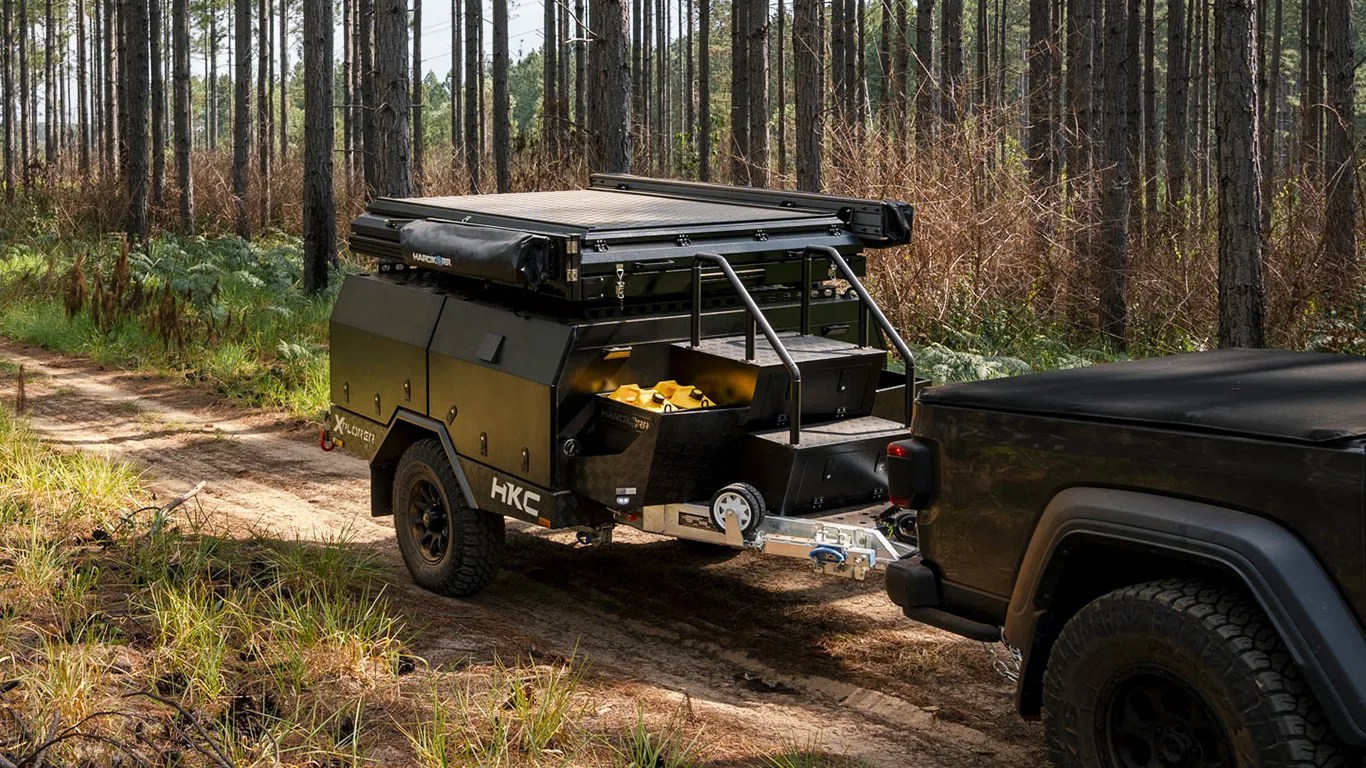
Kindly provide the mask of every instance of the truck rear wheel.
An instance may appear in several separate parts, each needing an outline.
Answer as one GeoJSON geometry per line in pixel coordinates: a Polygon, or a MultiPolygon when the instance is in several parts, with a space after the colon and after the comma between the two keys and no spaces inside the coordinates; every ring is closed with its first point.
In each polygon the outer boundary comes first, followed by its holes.
{"type": "Polygon", "coordinates": [[[492,581],[500,565],[505,533],[504,519],[501,515],[470,508],[466,503],[458,481],[441,443],[434,439],[425,439],[412,444],[401,457],[395,476],[393,494],[394,519],[398,544],[406,565],[416,583],[426,589],[449,596],[460,597],[472,595],[480,591],[492,581]]]}
{"type": "Polygon", "coordinates": [[[1044,681],[1044,725],[1049,754],[1059,768],[1110,766],[1117,768],[1238,768],[1301,768],[1346,765],[1346,758],[1283,643],[1256,605],[1231,592],[1200,581],[1168,580],[1141,584],[1111,592],[1083,607],[1066,625],[1050,653],[1044,681]]]}

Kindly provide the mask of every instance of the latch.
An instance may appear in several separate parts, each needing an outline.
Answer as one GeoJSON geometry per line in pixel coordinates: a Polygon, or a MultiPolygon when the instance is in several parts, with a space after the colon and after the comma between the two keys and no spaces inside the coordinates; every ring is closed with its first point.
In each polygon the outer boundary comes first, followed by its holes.
{"type": "Polygon", "coordinates": [[[624,263],[617,263],[615,266],[616,281],[615,294],[618,299],[620,304],[624,307],[624,301],[626,285],[624,278],[624,263]]]}

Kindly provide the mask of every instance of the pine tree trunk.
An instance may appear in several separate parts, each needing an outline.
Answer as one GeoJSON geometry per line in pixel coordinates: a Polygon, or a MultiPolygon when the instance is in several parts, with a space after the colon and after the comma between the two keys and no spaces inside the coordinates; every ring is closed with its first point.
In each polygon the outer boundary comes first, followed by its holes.
{"type": "Polygon", "coordinates": [[[1174,210],[1174,206],[1183,206],[1186,192],[1186,165],[1189,142],[1187,131],[1188,44],[1188,33],[1185,22],[1186,13],[1184,0],[1168,0],[1168,52],[1166,94],[1165,157],[1167,181],[1167,210],[1174,210]]]}
{"type": "Polygon", "coordinates": [[[1222,347],[1259,347],[1264,345],[1261,213],[1260,209],[1259,146],[1256,81],[1256,43],[1253,0],[1215,0],[1214,68],[1216,95],[1215,123],[1218,164],[1219,268],[1219,342],[1222,347]]]}
{"type": "Polygon", "coordinates": [[[29,122],[34,119],[30,109],[30,87],[28,54],[29,44],[29,17],[27,0],[19,0],[18,12],[19,22],[17,27],[19,83],[19,132],[20,136],[19,159],[22,183],[26,189],[31,185],[30,169],[31,165],[29,122]]]}
{"type": "Polygon", "coordinates": [[[1155,0],[1144,0],[1143,53],[1143,95],[1142,118],[1144,132],[1142,153],[1145,206],[1144,211],[1144,221],[1157,212],[1159,188],[1157,168],[1157,149],[1159,133],[1157,123],[1157,93],[1155,59],[1155,0]]]}
{"type": "Polygon", "coordinates": [[[1325,150],[1325,173],[1327,188],[1327,201],[1323,239],[1324,258],[1328,269],[1331,290],[1342,300],[1351,301],[1353,286],[1359,286],[1360,260],[1356,252],[1357,178],[1354,137],[1354,74],[1357,63],[1354,55],[1351,0],[1323,0],[1326,35],[1327,115],[1325,150]]]}
{"type": "Polygon", "coordinates": [[[594,171],[621,173],[629,173],[631,168],[631,133],[628,123],[631,100],[631,78],[627,31],[630,22],[624,0],[591,0],[590,13],[594,43],[589,49],[590,58],[589,67],[593,78],[589,92],[589,132],[592,138],[590,165],[594,171]]]}
{"type": "Polygon", "coordinates": [[[559,77],[557,56],[559,47],[558,34],[558,20],[556,16],[556,2],[549,0],[544,3],[544,14],[543,51],[541,137],[542,145],[550,157],[556,156],[555,141],[559,117],[557,111],[559,77]]]}
{"type": "Polygon", "coordinates": [[[782,176],[786,176],[787,170],[786,95],[787,72],[785,58],[785,20],[786,12],[784,0],[778,0],[777,25],[775,40],[776,46],[776,75],[774,79],[777,91],[777,147],[778,173],[782,176]]]}
{"type": "Polygon", "coordinates": [[[270,201],[271,146],[274,142],[269,119],[269,111],[272,100],[268,68],[272,61],[270,51],[273,26],[270,22],[269,11],[271,4],[270,0],[258,0],[257,49],[256,145],[257,153],[258,177],[260,181],[259,204],[260,227],[264,231],[268,224],[270,201]]]}
{"type": "MultiPolygon", "coordinates": [[[[74,0],[76,19],[76,86],[78,150],[79,154],[79,172],[82,179],[89,182],[91,165],[90,159],[91,138],[89,130],[89,106],[87,96],[88,83],[87,60],[87,45],[85,11],[85,0],[74,0]]],[[[9,36],[4,37],[6,50],[8,48],[9,36]]],[[[5,97],[7,102],[9,97],[7,93],[5,97]]]]}
{"type": "Polygon", "coordinates": [[[699,180],[706,182],[711,180],[711,156],[712,142],[710,45],[711,23],[710,12],[711,0],[698,0],[699,17],[698,76],[698,103],[699,117],[698,136],[699,180]]]}
{"type": "Polygon", "coordinates": [[[1051,5],[1050,0],[1029,0],[1029,48],[1026,53],[1028,64],[1030,89],[1028,94],[1029,104],[1028,157],[1031,180],[1037,189],[1043,187],[1052,180],[1053,164],[1051,152],[1053,132],[1049,107],[1052,93],[1052,20],[1050,16],[1051,5]]]}
{"type": "Polygon", "coordinates": [[[848,83],[846,78],[847,34],[847,21],[845,17],[845,0],[830,0],[830,29],[829,33],[830,73],[833,117],[837,125],[847,123],[848,117],[846,110],[848,83]]]}
{"type": "Polygon", "coordinates": [[[408,40],[408,23],[407,4],[405,0],[378,0],[376,6],[375,31],[376,81],[375,132],[384,140],[376,142],[378,195],[391,197],[410,197],[415,194],[411,166],[408,40]]]}
{"type": "Polygon", "coordinates": [[[149,75],[149,40],[145,32],[149,24],[148,0],[127,0],[125,5],[127,37],[126,71],[127,121],[126,153],[127,183],[129,203],[127,233],[139,248],[146,243],[149,231],[148,202],[148,103],[150,86],[149,75]]]}
{"type": "Polygon", "coordinates": [[[796,145],[795,160],[798,190],[818,192],[822,190],[822,152],[825,106],[824,102],[825,84],[824,80],[825,48],[823,37],[822,6],[821,0],[794,0],[793,41],[794,65],[794,96],[796,145]]]}
{"type": "Polygon", "coordinates": [[[945,123],[956,124],[959,120],[963,96],[962,82],[963,78],[962,35],[963,0],[943,0],[941,19],[941,112],[945,123]]]}
{"type": "MultiPolygon", "coordinates": [[[[1070,188],[1093,168],[1095,128],[1092,124],[1096,52],[1094,48],[1096,0],[1068,0],[1067,37],[1067,59],[1068,129],[1071,135],[1068,144],[1067,165],[1070,188]]],[[[1171,0],[1179,4],[1183,0],[1171,0]]]]}
{"type": "Polygon", "coordinates": [[[1104,161],[1107,166],[1101,186],[1102,222],[1100,244],[1099,285],[1101,331],[1113,346],[1123,349],[1126,343],[1128,248],[1128,234],[1131,198],[1131,179],[1129,143],[1132,124],[1128,114],[1129,91],[1135,87],[1135,59],[1128,45],[1128,25],[1137,21],[1130,15],[1127,0],[1105,0],[1105,34],[1103,47],[1104,161]]]}
{"type": "Polygon", "coordinates": [[[907,125],[912,116],[908,101],[910,93],[909,84],[911,80],[910,67],[910,49],[908,7],[910,0],[892,0],[895,6],[895,12],[892,59],[893,83],[893,105],[892,113],[895,126],[894,135],[898,144],[905,144],[908,134],[907,125]]]}
{"type": "Polygon", "coordinates": [[[44,70],[44,130],[43,134],[45,175],[51,174],[56,152],[54,128],[57,112],[55,107],[54,88],[56,81],[54,70],[56,49],[55,39],[55,18],[52,0],[44,0],[44,43],[43,48],[44,70]]]}
{"type": "Polygon", "coordinates": [[[359,80],[361,91],[361,149],[363,175],[368,196],[376,194],[380,187],[378,171],[377,125],[378,92],[375,56],[376,52],[376,0],[357,0],[359,19],[358,42],[360,71],[359,80]]]}
{"type": "MultiPolygon", "coordinates": [[[[750,39],[747,30],[750,5],[763,0],[733,0],[731,7],[731,70],[732,74],[730,119],[731,127],[731,180],[733,184],[745,186],[750,185],[749,146],[749,109],[752,102],[750,94],[750,73],[748,47],[750,39]]],[[[843,0],[834,0],[839,4],[843,0]]]]}
{"type": "Polygon", "coordinates": [[[746,55],[747,53],[749,103],[746,112],[749,123],[747,133],[747,159],[749,185],[759,187],[767,187],[771,185],[768,68],[767,42],[769,31],[769,20],[767,0],[747,2],[746,55]]]}
{"type": "MultiPolygon", "coordinates": [[[[977,5],[976,37],[975,41],[976,49],[975,94],[974,100],[977,113],[981,114],[985,112],[989,103],[988,84],[990,78],[988,57],[989,41],[988,25],[989,7],[989,0],[978,0],[977,5]]],[[[1050,49],[1050,58],[1061,58],[1051,55],[1054,49],[1050,49]]],[[[1050,44],[1055,43],[1050,33],[1050,44]]]]}
{"type": "Polygon", "coordinates": [[[575,0],[576,27],[574,49],[574,64],[575,68],[574,87],[575,108],[574,117],[575,127],[579,134],[581,142],[587,118],[586,87],[588,78],[587,29],[587,9],[584,0],[575,0]]]}
{"type": "Polygon", "coordinates": [[[497,191],[501,193],[511,192],[511,151],[510,120],[508,14],[507,0],[492,0],[493,49],[492,68],[493,110],[492,121],[492,133],[497,191]]]}
{"type": "Polygon", "coordinates": [[[1323,0],[1304,0],[1304,15],[1301,33],[1304,85],[1302,97],[1301,158],[1303,172],[1317,182],[1320,178],[1321,137],[1324,125],[1323,104],[1324,100],[1323,85],[1324,78],[1322,41],[1323,29],[1321,12],[1323,0]]]}
{"type": "Polygon", "coordinates": [[[233,139],[232,181],[235,207],[235,230],[241,238],[251,238],[251,224],[248,205],[251,108],[251,0],[235,0],[235,13],[233,139]]]}
{"type": "Polygon", "coordinates": [[[412,0],[412,65],[411,84],[412,156],[414,187],[419,194],[424,181],[425,139],[424,118],[425,104],[422,65],[422,0],[412,0]]]}
{"type": "Polygon", "coordinates": [[[918,77],[915,101],[915,131],[917,143],[927,148],[932,141],[936,119],[936,110],[935,105],[938,88],[935,82],[933,67],[934,58],[933,41],[933,13],[935,0],[918,0],[916,7],[916,52],[918,77]]]}
{"type": "Polygon", "coordinates": [[[165,193],[167,120],[166,121],[162,39],[162,0],[149,0],[150,86],[152,139],[151,143],[152,163],[152,200],[155,205],[160,206],[164,204],[165,193]]]}
{"type": "Polygon", "coordinates": [[[482,95],[480,32],[483,0],[465,0],[465,64],[466,68],[465,85],[465,157],[471,193],[480,192],[481,150],[480,136],[482,112],[480,108],[482,95]]]}
{"type": "Polygon", "coordinates": [[[220,127],[219,114],[218,46],[217,15],[216,11],[212,10],[208,13],[209,21],[209,67],[210,77],[207,91],[209,102],[206,112],[208,143],[208,148],[214,151],[217,147],[217,140],[220,127]]]}
{"type": "Polygon", "coordinates": [[[304,205],[303,209],[304,283],[306,291],[315,293],[327,288],[329,267],[336,261],[336,209],[334,195],[333,154],[334,145],[333,8],[332,0],[303,0],[304,106],[304,205]]]}
{"type": "MultiPolygon", "coordinates": [[[[287,161],[289,151],[288,147],[289,71],[289,46],[288,31],[289,9],[288,0],[280,0],[279,13],[279,36],[278,40],[279,58],[279,84],[280,92],[278,121],[279,129],[279,157],[282,167],[287,161]]],[[[335,125],[333,130],[335,139],[335,125]]]]}
{"type": "Polygon", "coordinates": [[[1269,234],[1275,187],[1277,139],[1278,134],[1280,87],[1282,60],[1283,0],[1274,0],[1274,14],[1268,83],[1265,118],[1262,123],[1263,218],[1262,224],[1264,236],[1269,234]]]}
{"type": "Polygon", "coordinates": [[[189,0],[173,0],[172,13],[174,75],[172,82],[173,96],[173,113],[176,171],[180,197],[179,202],[180,229],[187,234],[194,231],[194,211],[191,154],[192,128],[190,66],[190,45],[189,0]]]}
{"type": "Polygon", "coordinates": [[[463,10],[460,0],[451,0],[450,13],[452,22],[451,31],[451,67],[449,78],[451,151],[452,155],[451,167],[455,167],[463,151],[463,94],[462,79],[463,56],[462,52],[463,36],[463,10]]]}
{"type": "Polygon", "coordinates": [[[4,43],[0,48],[0,76],[3,80],[3,153],[5,197],[7,201],[14,201],[15,173],[14,131],[15,121],[14,98],[14,77],[12,55],[13,25],[13,13],[12,0],[3,0],[3,19],[0,23],[3,27],[4,43]]]}

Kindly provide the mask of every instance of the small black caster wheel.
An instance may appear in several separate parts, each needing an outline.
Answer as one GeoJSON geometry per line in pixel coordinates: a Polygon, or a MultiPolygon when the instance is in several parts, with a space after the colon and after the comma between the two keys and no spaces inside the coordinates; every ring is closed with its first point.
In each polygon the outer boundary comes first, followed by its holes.
{"type": "Polygon", "coordinates": [[[710,504],[710,515],[712,524],[717,530],[725,532],[728,514],[733,512],[738,519],[742,535],[748,539],[760,526],[767,512],[763,497],[755,487],[745,483],[733,483],[722,488],[714,495],[710,504]]]}

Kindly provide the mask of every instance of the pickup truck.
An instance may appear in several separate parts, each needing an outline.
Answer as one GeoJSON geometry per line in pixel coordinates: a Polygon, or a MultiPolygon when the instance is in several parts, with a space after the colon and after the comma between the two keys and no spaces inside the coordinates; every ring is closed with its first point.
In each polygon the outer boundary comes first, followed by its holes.
{"type": "Polygon", "coordinates": [[[888,445],[889,496],[916,515],[919,556],[892,564],[885,580],[891,599],[916,620],[982,641],[1002,640],[1020,653],[1017,710],[1027,718],[1042,717],[1049,756],[1057,766],[1360,766],[1366,747],[1366,357],[1265,350],[1219,350],[930,388],[918,398],[910,438],[888,445]]]}

